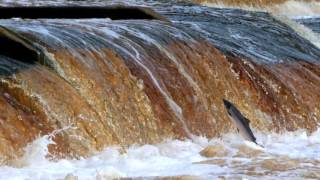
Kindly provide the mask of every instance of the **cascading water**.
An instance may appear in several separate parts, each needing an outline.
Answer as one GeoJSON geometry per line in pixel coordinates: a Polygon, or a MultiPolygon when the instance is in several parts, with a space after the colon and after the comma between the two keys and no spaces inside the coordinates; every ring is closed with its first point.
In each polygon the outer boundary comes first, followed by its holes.
{"type": "MultiPolygon", "coordinates": [[[[248,177],[291,177],[295,175],[308,178],[319,177],[319,132],[318,127],[320,116],[320,52],[317,46],[303,37],[289,26],[265,12],[252,12],[241,10],[212,8],[186,3],[145,1],[122,2],[114,1],[111,3],[150,7],[159,14],[153,19],[113,20],[106,18],[68,19],[25,19],[17,18],[0,20],[0,150],[1,158],[0,177],[43,179],[76,178],[83,179],[121,177],[153,177],[182,176],[187,178],[248,177]],[[221,99],[227,99],[233,102],[245,116],[249,119],[259,142],[264,149],[240,140],[227,116],[221,99]],[[213,157],[207,158],[198,153],[208,146],[216,150],[213,157]],[[305,153],[299,154],[305,146],[309,148],[305,153]]],[[[45,5],[66,5],[76,3],[53,1],[45,5]]],[[[101,6],[106,4],[98,1],[91,4],[101,6]]],[[[303,22],[307,27],[309,22],[303,22]]],[[[88,6],[85,2],[79,3],[88,6]]]]}
{"type": "Polygon", "coordinates": [[[311,29],[315,32],[318,33],[320,33],[320,17],[316,17],[314,18],[304,18],[298,19],[298,21],[311,29]]]}

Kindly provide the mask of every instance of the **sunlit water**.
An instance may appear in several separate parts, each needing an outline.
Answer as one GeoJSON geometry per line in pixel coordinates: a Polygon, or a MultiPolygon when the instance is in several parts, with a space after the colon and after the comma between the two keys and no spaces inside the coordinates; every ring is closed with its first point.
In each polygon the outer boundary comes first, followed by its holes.
{"type": "Polygon", "coordinates": [[[258,179],[262,177],[271,179],[286,178],[294,179],[309,178],[320,178],[320,130],[308,136],[305,131],[300,130],[295,132],[289,132],[281,134],[269,133],[256,133],[258,141],[264,148],[243,140],[238,135],[233,133],[227,134],[221,138],[208,139],[201,137],[196,138],[194,142],[187,140],[183,141],[175,140],[171,140],[153,145],[132,146],[126,150],[122,150],[118,147],[110,147],[92,157],[78,160],[68,160],[64,159],[57,161],[51,161],[46,158],[47,152],[47,145],[51,143],[50,136],[41,137],[25,148],[26,154],[11,167],[3,165],[0,169],[0,179],[69,179],[73,178],[84,179],[105,179],[131,177],[143,177],[149,179],[160,177],[172,177],[183,176],[183,178],[192,179],[196,178],[203,179],[208,179],[220,177],[233,178],[241,178],[258,179]],[[213,157],[208,158],[201,156],[199,152],[211,145],[216,151],[213,157]]]}

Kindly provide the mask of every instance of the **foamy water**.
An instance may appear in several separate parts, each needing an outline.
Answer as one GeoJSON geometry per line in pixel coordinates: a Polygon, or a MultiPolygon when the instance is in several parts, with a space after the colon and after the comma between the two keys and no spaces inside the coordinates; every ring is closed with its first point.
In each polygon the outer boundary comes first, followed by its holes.
{"type": "Polygon", "coordinates": [[[295,132],[288,132],[283,134],[267,133],[269,134],[256,133],[258,143],[264,146],[263,148],[244,140],[236,134],[227,134],[221,138],[208,139],[201,137],[196,138],[196,143],[189,140],[182,141],[178,140],[169,140],[160,144],[152,145],[133,146],[125,150],[125,152],[118,147],[110,147],[92,157],[76,160],[68,160],[64,159],[54,162],[46,159],[47,149],[48,144],[52,143],[49,136],[39,138],[26,147],[26,153],[21,159],[17,160],[18,164],[23,167],[16,167],[4,166],[0,167],[0,179],[71,179],[75,178],[82,179],[105,179],[129,177],[144,177],[149,178],[175,176],[182,176],[186,178],[192,178],[209,179],[218,177],[258,179],[262,177],[271,179],[284,178],[296,179],[307,178],[320,178],[320,130],[308,136],[305,131],[300,130],[295,132]],[[213,153],[214,156],[209,158],[201,156],[199,152],[209,146],[217,151],[213,153]]]}

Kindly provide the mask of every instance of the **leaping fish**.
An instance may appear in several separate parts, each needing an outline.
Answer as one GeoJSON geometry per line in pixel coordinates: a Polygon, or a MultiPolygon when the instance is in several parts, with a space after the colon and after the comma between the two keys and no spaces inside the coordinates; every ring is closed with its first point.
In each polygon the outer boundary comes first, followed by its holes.
{"type": "Polygon", "coordinates": [[[239,133],[241,134],[243,138],[249,141],[253,142],[258,145],[256,141],[256,139],[250,128],[250,121],[242,115],[238,109],[230,102],[224,99],[223,100],[224,104],[227,110],[229,117],[233,123],[236,127],[239,133]]]}

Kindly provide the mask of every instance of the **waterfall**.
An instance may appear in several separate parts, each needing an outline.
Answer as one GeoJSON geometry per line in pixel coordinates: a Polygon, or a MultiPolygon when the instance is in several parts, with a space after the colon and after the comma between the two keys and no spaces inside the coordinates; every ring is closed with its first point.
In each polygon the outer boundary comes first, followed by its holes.
{"type": "MultiPolygon", "coordinates": [[[[40,136],[45,136],[58,129],[64,129],[52,138],[53,143],[49,145],[48,151],[52,158],[77,158],[90,156],[110,146],[119,145],[124,149],[133,144],[158,143],[167,139],[192,139],[198,136],[204,136],[208,138],[219,137],[234,130],[223,106],[222,99],[227,99],[233,102],[246,117],[251,120],[251,126],[256,130],[263,132],[279,132],[305,129],[310,133],[316,131],[320,116],[320,70],[320,49],[297,33],[294,29],[265,12],[257,12],[234,9],[222,9],[195,5],[146,2],[144,9],[151,8],[156,15],[152,18],[136,17],[134,19],[126,17],[117,18],[85,17],[81,19],[52,19],[48,18],[32,19],[17,18],[0,20],[0,122],[3,128],[0,129],[0,153],[4,158],[5,163],[23,154],[23,148],[40,136]]],[[[141,2],[137,1],[134,5],[139,6],[141,2]]]]}

